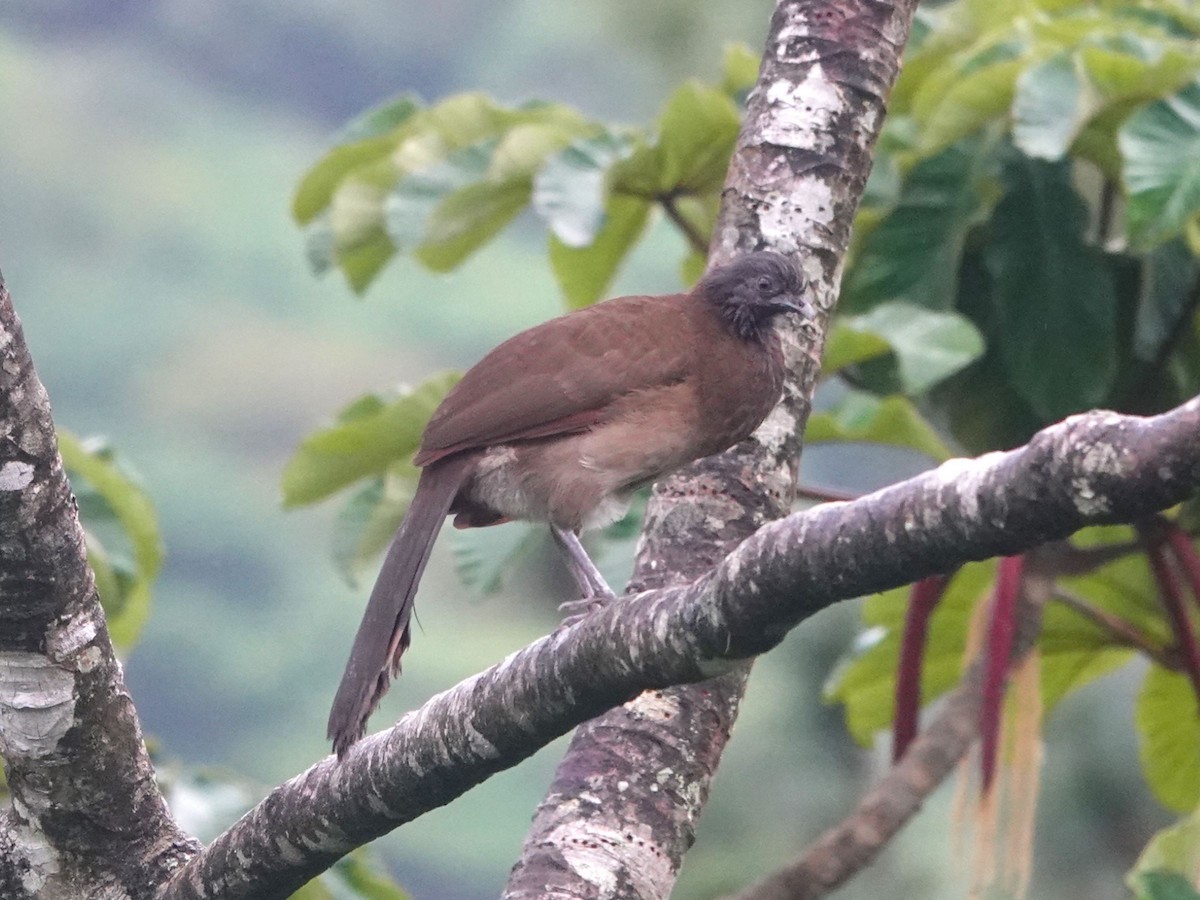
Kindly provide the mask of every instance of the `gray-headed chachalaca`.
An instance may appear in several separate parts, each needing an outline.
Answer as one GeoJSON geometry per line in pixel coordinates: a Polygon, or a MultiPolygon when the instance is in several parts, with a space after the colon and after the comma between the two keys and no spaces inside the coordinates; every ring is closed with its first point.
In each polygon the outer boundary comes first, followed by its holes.
{"type": "Polygon", "coordinates": [[[784,255],[757,251],[709,272],[689,294],[620,297],[543,323],[503,342],[466,373],[440,404],[427,425],[414,463],[423,468],[415,495],[389,549],[372,592],[329,716],[328,733],[340,758],[363,733],[366,720],[386,690],[409,643],[414,596],[435,539],[447,513],[458,527],[481,527],[516,519],[549,522],[585,597],[609,592],[578,540],[579,531],[605,526],[622,516],[633,491],[694,460],[723,451],[749,436],[780,399],[784,376],[783,356],[772,321],[783,312],[811,315],[800,274],[784,255]]]}

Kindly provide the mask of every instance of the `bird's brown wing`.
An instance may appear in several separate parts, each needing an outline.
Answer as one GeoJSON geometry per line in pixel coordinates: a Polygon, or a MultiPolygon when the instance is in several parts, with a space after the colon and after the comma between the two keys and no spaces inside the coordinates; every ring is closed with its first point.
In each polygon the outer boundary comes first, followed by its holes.
{"type": "Polygon", "coordinates": [[[500,344],[465,374],[443,401],[428,424],[415,462],[421,466],[461,450],[585,430],[603,420],[606,407],[623,394],[679,382],[689,369],[688,317],[685,304],[697,302],[685,294],[655,297],[621,297],[539,325],[500,344]]]}

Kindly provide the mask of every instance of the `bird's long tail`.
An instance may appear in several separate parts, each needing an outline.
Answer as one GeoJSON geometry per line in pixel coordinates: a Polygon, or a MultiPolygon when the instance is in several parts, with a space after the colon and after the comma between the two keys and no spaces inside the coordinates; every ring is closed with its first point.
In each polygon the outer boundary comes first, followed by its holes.
{"type": "Polygon", "coordinates": [[[327,733],[340,760],[354,743],[362,737],[367,719],[387,690],[392,676],[399,672],[401,656],[410,643],[410,623],[416,590],[436,538],[455,496],[465,479],[472,460],[462,454],[436,462],[423,469],[412,501],[392,541],[370,596],[328,719],[327,733]]]}

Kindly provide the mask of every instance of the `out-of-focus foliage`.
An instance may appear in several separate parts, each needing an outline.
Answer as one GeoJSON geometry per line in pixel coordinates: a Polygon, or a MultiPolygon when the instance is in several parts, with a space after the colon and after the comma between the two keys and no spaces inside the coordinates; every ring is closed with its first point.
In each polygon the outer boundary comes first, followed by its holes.
{"type": "Polygon", "coordinates": [[[1197,900],[1200,896],[1195,887],[1195,876],[1200,867],[1200,814],[1193,813],[1175,825],[1160,832],[1147,845],[1127,878],[1127,884],[1138,900],[1197,900]]]}
{"type": "Polygon", "coordinates": [[[95,575],[97,589],[105,611],[110,636],[118,648],[127,649],[134,644],[150,612],[152,586],[161,566],[164,552],[154,507],[138,478],[103,439],[81,440],[61,428],[58,433],[59,448],[77,501],[84,526],[89,563],[95,575]]]}

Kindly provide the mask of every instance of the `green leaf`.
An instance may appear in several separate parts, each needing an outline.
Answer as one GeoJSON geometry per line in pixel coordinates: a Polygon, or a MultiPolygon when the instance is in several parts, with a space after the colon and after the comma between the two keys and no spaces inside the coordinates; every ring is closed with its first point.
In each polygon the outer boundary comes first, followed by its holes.
{"type": "Polygon", "coordinates": [[[740,114],[729,96],[717,89],[692,81],[682,85],[673,92],[658,120],[659,135],[658,144],[662,162],[658,186],[660,191],[702,194],[721,189],[740,127],[740,114]]]}
{"type": "Polygon", "coordinates": [[[97,533],[89,536],[89,546],[96,549],[97,588],[108,592],[100,595],[113,642],[124,649],[132,646],[149,615],[152,585],[161,567],[164,552],[156,514],[152,503],[135,476],[127,471],[116,454],[105,442],[95,439],[83,441],[61,428],[58,432],[59,451],[80,501],[82,518],[89,532],[97,525],[100,532],[107,526],[112,539],[103,543],[97,533]],[[124,561],[113,554],[117,546],[129,553],[124,561]]]}
{"type": "Polygon", "coordinates": [[[1187,877],[1177,872],[1159,871],[1149,871],[1140,873],[1128,883],[1139,900],[1200,900],[1200,896],[1187,877]]]}
{"type": "Polygon", "coordinates": [[[922,123],[920,148],[924,155],[932,155],[979,130],[992,121],[1005,116],[1010,109],[1015,91],[1016,79],[1028,64],[1023,60],[1008,60],[984,66],[950,83],[939,96],[918,96],[915,101],[914,112],[922,123]]]}
{"type": "Polygon", "coordinates": [[[1091,107],[1072,55],[1064,52],[1022,72],[1017,79],[1012,111],[1013,120],[1012,131],[1014,144],[1028,156],[1053,161],[1061,159],[1066,155],[1076,135],[1091,112],[1091,107]]]}
{"type": "Polygon", "coordinates": [[[952,455],[937,433],[907,398],[897,395],[880,398],[860,391],[849,391],[833,409],[814,413],[809,419],[805,434],[805,443],[834,442],[858,442],[875,443],[912,449],[943,462],[952,455]]]}
{"type": "Polygon", "coordinates": [[[333,532],[333,557],[337,570],[351,586],[357,586],[360,578],[372,565],[377,556],[387,547],[413,497],[419,477],[419,470],[405,459],[391,464],[382,475],[373,476],[353,492],[338,515],[333,532]]]}
{"type": "Polygon", "coordinates": [[[740,103],[748,91],[755,86],[761,62],[760,56],[743,43],[732,43],[725,46],[723,55],[721,89],[740,103]]]}
{"type": "Polygon", "coordinates": [[[373,184],[353,178],[343,182],[332,198],[327,220],[332,235],[333,255],[354,290],[360,294],[396,251],[384,229],[384,207],[387,190],[373,184]]]}
{"type": "Polygon", "coordinates": [[[531,188],[528,181],[523,179],[498,183],[483,182],[470,185],[450,195],[435,210],[429,221],[426,237],[416,251],[417,258],[431,270],[442,272],[455,268],[468,256],[491,239],[526,206],[529,200],[531,188]]]}
{"type": "Polygon", "coordinates": [[[394,140],[388,136],[379,136],[334,148],[311,169],[301,181],[293,201],[292,214],[299,225],[306,225],[328,208],[338,187],[350,173],[368,164],[377,162],[388,157],[394,146],[394,140]]]}
{"type": "Polygon", "coordinates": [[[886,340],[897,359],[899,375],[905,392],[915,396],[923,393],[933,385],[965,367],[983,353],[984,341],[977,329],[964,317],[954,312],[938,312],[901,302],[880,304],[866,314],[848,319],[846,325],[861,332],[874,334],[886,340]]]}
{"type": "Polygon", "coordinates": [[[288,507],[313,503],[365,477],[382,473],[394,462],[407,460],[418,448],[423,429],[433,411],[460,376],[456,373],[442,373],[428,379],[394,399],[386,401],[379,398],[361,398],[353,403],[336,423],[305,437],[285,467],[282,482],[284,502],[288,507]]]}
{"type": "MultiPolygon", "coordinates": [[[[825,701],[844,704],[848,731],[858,743],[869,747],[876,733],[889,725],[894,715],[895,683],[901,637],[910,588],[904,587],[868,598],[863,607],[863,633],[832,674],[824,689],[825,701]]],[[[967,564],[955,574],[931,619],[921,680],[922,700],[927,704],[957,683],[961,675],[967,626],[975,606],[986,593],[994,576],[995,563],[989,562],[967,564]]]]}
{"type": "Polygon", "coordinates": [[[1169,809],[1182,813],[1195,809],[1200,799],[1200,716],[1195,693],[1188,678],[1180,673],[1168,671],[1158,666],[1150,666],[1136,702],[1135,720],[1139,736],[1140,759],[1146,780],[1157,799],[1169,809]]]}
{"type": "Polygon", "coordinates": [[[903,299],[927,308],[947,310],[953,308],[957,290],[959,263],[967,235],[973,226],[985,219],[993,203],[994,190],[987,187],[995,178],[995,154],[991,143],[968,140],[916,165],[907,175],[898,205],[862,242],[856,252],[842,290],[842,307],[850,311],[861,311],[888,300],[903,299]]]}
{"type": "Polygon", "coordinates": [[[348,144],[358,142],[393,132],[423,106],[420,100],[412,94],[403,94],[366,111],[347,124],[334,138],[334,144],[348,144]]]}
{"type": "Polygon", "coordinates": [[[890,353],[891,347],[887,340],[873,331],[860,329],[854,317],[835,317],[827,339],[822,362],[822,377],[828,377],[849,366],[890,353]]]}
{"type": "Polygon", "coordinates": [[[1141,900],[1172,900],[1176,897],[1194,900],[1200,896],[1195,892],[1192,881],[1200,869],[1200,813],[1194,813],[1155,834],[1147,844],[1126,879],[1128,885],[1141,900]],[[1178,892],[1187,891],[1191,893],[1169,893],[1173,890],[1178,892]]]}
{"type": "Polygon", "coordinates": [[[470,183],[480,180],[488,168],[496,144],[495,140],[488,140],[459,149],[431,165],[401,177],[387,197],[383,209],[387,235],[397,250],[404,252],[418,245],[424,238],[429,220],[436,207],[446,196],[470,183]]]}
{"type": "Polygon", "coordinates": [[[993,335],[1013,386],[1045,422],[1057,421],[1067,414],[1096,406],[1104,400],[1116,374],[1116,293],[1111,271],[1101,250],[1084,242],[1088,211],[1072,186],[1069,165],[1039,162],[1014,155],[1005,168],[1006,193],[992,217],[992,242],[984,253],[993,281],[996,321],[993,335]]]}
{"type": "Polygon", "coordinates": [[[605,207],[605,222],[590,245],[578,248],[569,247],[552,234],[549,244],[550,261],[556,278],[571,307],[580,308],[590,305],[603,297],[621,263],[643,232],[651,209],[651,203],[639,197],[612,195],[605,207]]]}
{"type": "Polygon", "coordinates": [[[456,572],[463,583],[481,595],[491,594],[500,588],[507,573],[516,562],[533,548],[542,538],[543,530],[527,522],[511,522],[492,527],[453,530],[451,546],[456,572]]]}
{"type": "Polygon", "coordinates": [[[1127,197],[1127,218],[1131,243],[1138,248],[1148,248],[1181,234],[1191,220],[1200,215],[1200,83],[1192,82],[1170,98],[1150,104],[1134,114],[1120,131],[1118,141],[1124,164],[1124,181],[1127,197]]]}
{"type": "Polygon", "coordinates": [[[1155,361],[1180,324],[1189,307],[1189,299],[1200,275],[1200,263],[1181,239],[1157,247],[1146,256],[1143,265],[1143,277],[1139,295],[1132,351],[1136,358],[1147,363],[1155,361]]]}
{"type": "Polygon", "coordinates": [[[556,238],[566,246],[576,248],[586,246],[593,241],[604,219],[604,207],[607,196],[606,177],[611,165],[631,154],[634,144],[629,138],[605,132],[597,136],[576,141],[547,161],[534,177],[532,202],[535,212],[545,221],[556,238]]]}

